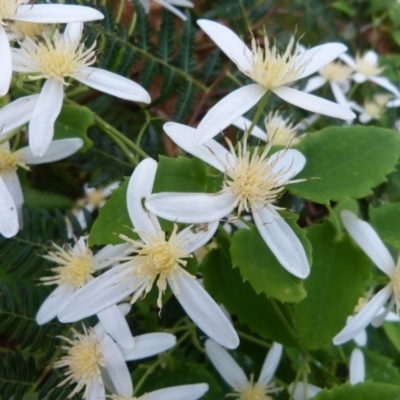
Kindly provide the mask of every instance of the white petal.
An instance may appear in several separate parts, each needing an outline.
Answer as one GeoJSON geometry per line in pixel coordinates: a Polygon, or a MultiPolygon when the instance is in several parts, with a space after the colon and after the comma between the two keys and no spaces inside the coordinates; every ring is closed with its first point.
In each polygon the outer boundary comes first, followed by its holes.
{"type": "Polygon", "coordinates": [[[360,382],[363,382],[365,378],[365,363],[363,354],[361,350],[356,348],[354,348],[351,354],[349,368],[349,380],[352,385],[355,385],[360,382]]]}
{"type": "MultiPolygon", "coordinates": [[[[249,120],[243,117],[240,117],[231,123],[233,125],[244,131],[246,131],[251,125],[252,121],[249,120]]],[[[265,132],[260,128],[256,125],[252,130],[250,134],[266,142],[268,137],[266,132],[265,132]]]]}
{"type": "Polygon", "coordinates": [[[312,48],[297,56],[296,61],[303,63],[304,62],[306,66],[301,74],[297,79],[300,79],[308,76],[316,72],[329,63],[335,59],[341,54],[347,50],[346,46],[340,43],[328,43],[326,44],[320,45],[312,48]]]}
{"type": "Polygon", "coordinates": [[[54,132],[54,123],[60,113],[62,106],[64,93],[63,92],[63,83],[49,77],[43,86],[36,106],[31,117],[29,125],[29,144],[33,154],[40,157],[44,155],[48,148],[53,138],[54,132]]]}
{"type": "Polygon", "coordinates": [[[100,12],[93,8],[77,5],[51,4],[44,4],[34,5],[30,4],[28,5],[20,5],[18,8],[16,13],[12,19],[18,21],[22,21],[40,23],[65,23],[83,21],[81,22],[99,20],[104,18],[104,15],[100,12]]]}
{"type": "Polygon", "coordinates": [[[207,243],[212,237],[216,231],[219,225],[219,221],[215,221],[208,224],[204,224],[200,226],[195,226],[191,225],[180,232],[177,236],[177,241],[180,242],[183,240],[183,244],[180,245],[180,248],[188,254],[193,252],[207,243]]]}
{"type": "Polygon", "coordinates": [[[396,99],[390,101],[385,105],[388,107],[399,107],[400,105],[400,98],[396,99]]]}
{"type": "Polygon", "coordinates": [[[400,317],[397,315],[398,314],[391,311],[387,314],[387,318],[386,316],[385,321],[390,322],[400,322],[400,317]]]}
{"type": "Polygon", "coordinates": [[[251,61],[253,57],[251,51],[239,37],[229,28],[219,23],[209,20],[201,19],[196,22],[202,29],[217,45],[241,70],[248,71],[252,69],[251,61]]]}
{"type": "Polygon", "coordinates": [[[132,382],[129,371],[123,356],[119,348],[115,342],[114,342],[107,334],[101,342],[101,350],[104,358],[105,368],[116,390],[118,395],[131,398],[133,391],[133,387],[132,382]]]}
{"type": "Polygon", "coordinates": [[[164,0],[153,0],[157,3],[163,6],[170,11],[180,18],[185,21],[187,20],[186,16],[180,11],[176,8],[174,7],[166,1],[164,0]]]}
{"type": "Polygon", "coordinates": [[[171,221],[189,223],[200,223],[213,222],[222,218],[232,212],[236,196],[223,191],[215,194],[199,193],[179,193],[171,192],[159,193],[149,196],[145,204],[146,208],[156,215],[171,221]]]}
{"type": "Polygon", "coordinates": [[[354,73],[352,77],[355,82],[358,83],[364,83],[367,79],[368,78],[364,75],[358,72],[354,73]]]}
{"type": "Polygon", "coordinates": [[[188,315],[201,330],[212,339],[227,348],[236,348],[239,344],[239,339],[231,323],[224,314],[218,305],[199,283],[196,280],[184,275],[180,278],[176,276],[177,284],[179,292],[177,292],[173,282],[168,278],[168,282],[177,299],[188,315]]]}
{"type": "Polygon", "coordinates": [[[366,345],[367,343],[367,334],[365,329],[363,330],[361,330],[358,334],[353,337],[353,339],[356,343],[357,345],[361,347],[366,345]]]}
{"type": "Polygon", "coordinates": [[[362,330],[369,324],[380,309],[387,301],[391,295],[393,291],[392,284],[390,283],[372,297],[372,298],[351,321],[333,338],[333,342],[336,346],[346,342],[350,340],[362,330]]]}
{"type": "Polygon", "coordinates": [[[379,76],[373,76],[369,78],[369,80],[386,89],[395,95],[395,96],[400,97],[400,92],[398,88],[393,84],[390,82],[388,78],[379,76]]]}
{"type": "Polygon", "coordinates": [[[393,308],[395,304],[396,299],[393,295],[387,307],[383,307],[371,321],[371,325],[376,328],[380,327],[384,322],[386,318],[389,313],[393,308]]]}
{"type": "Polygon", "coordinates": [[[194,5],[191,1],[185,0],[165,0],[169,3],[177,6],[193,8],[194,6],[194,5]]]}
{"type": "Polygon", "coordinates": [[[74,75],[74,78],[84,84],[100,91],[125,100],[142,102],[147,104],[151,102],[151,98],[147,91],[138,84],[128,79],[111,72],[102,69],[90,67],[85,67],[80,69],[78,73],[74,75]]]}
{"type": "Polygon", "coordinates": [[[112,265],[112,264],[116,263],[115,257],[123,256],[125,251],[129,248],[130,244],[125,242],[124,244],[114,245],[108,245],[95,254],[93,258],[95,265],[95,270],[99,270],[107,267],[112,265]]]}
{"type": "Polygon", "coordinates": [[[27,73],[31,72],[40,68],[40,64],[39,64],[31,59],[27,51],[21,49],[11,48],[12,66],[12,70],[16,72],[20,72],[27,73]]]}
{"type": "Polygon", "coordinates": [[[371,50],[370,50],[366,52],[363,57],[364,61],[373,66],[377,65],[378,63],[378,55],[375,51],[371,50]]]}
{"type": "Polygon", "coordinates": [[[133,337],[135,341],[135,346],[131,349],[121,348],[121,351],[125,360],[128,361],[132,361],[147,358],[156,355],[169,349],[176,344],[176,338],[174,335],[166,333],[150,333],[133,337]]]}
{"type": "Polygon", "coordinates": [[[140,3],[143,7],[146,13],[148,14],[150,10],[150,0],[139,0],[140,3]]]}
{"type": "Polygon", "coordinates": [[[355,114],[349,109],[338,104],[324,99],[289,87],[282,86],[272,90],[276,95],[289,103],[306,110],[335,118],[346,120],[351,120],[355,118],[355,114]]]}
{"type": "Polygon", "coordinates": [[[340,54],[338,58],[344,62],[354,70],[358,69],[357,68],[357,66],[353,57],[350,56],[346,53],[340,54]]]}
{"type": "Polygon", "coordinates": [[[343,210],[341,213],[341,219],[346,229],[350,235],[358,245],[374,263],[381,270],[391,278],[395,269],[395,264],[392,257],[380,238],[370,224],[357,218],[357,216],[348,210],[343,210]]]}
{"type": "Polygon", "coordinates": [[[3,25],[0,24],[0,52],[1,56],[0,61],[1,59],[0,66],[0,96],[4,96],[8,93],[11,81],[12,73],[12,62],[11,51],[9,43],[6,32],[3,25]]]}
{"type": "Polygon", "coordinates": [[[281,344],[274,342],[265,359],[258,381],[258,383],[262,383],[266,385],[271,381],[274,375],[282,356],[283,348],[281,344]]]}
{"type": "MultiPolygon", "coordinates": [[[[312,398],[318,393],[323,390],[322,389],[316,386],[309,383],[307,383],[307,388],[306,386],[307,393],[306,391],[307,395],[305,398],[304,394],[305,390],[304,383],[302,382],[298,382],[296,386],[296,388],[293,395],[293,399],[296,400],[307,400],[312,398]]],[[[288,388],[288,392],[292,394],[293,387],[293,383],[291,383],[288,388]]]]}
{"type": "Polygon", "coordinates": [[[219,373],[226,382],[234,389],[238,390],[248,385],[248,380],[243,370],[242,369],[228,352],[218,344],[212,340],[208,339],[205,344],[205,349],[208,356],[210,360],[219,373]]]}
{"type": "Polygon", "coordinates": [[[71,23],[68,23],[65,28],[63,35],[64,38],[68,40],[72,43],[74,43],[78,44],[79,40],[81,39],[83,27],[83,23],[81,22],[75,22],[71,23]]]}
{"type": "Polygon", "coordinates": [[[316,77],[311,77],[308,81],[303,91],[308,93],[314,91],[324,85],[327,81],[324,77],[320,76],[314,76],[316,77]]]}
{"type": "Polygon", "coordinates": [[[196,129],[190,127],[185,125],[173,122],[169,122],[164,124],[163,128],[167,135],[180,147],[187,152],[202,160],[222,172],[226,172],[226,165],[228,157],[233,162],[233,158],[229,151],[217,142],[213,140],[209,140],[202,145],[198,146],[194,144],[195,141],[196,129]]]}
{"type": "Polygon", "coordinates": [[[96,314],[102,324],[106,332],[120,345],[125,348],[133,348],[135,343],[133,338],[128,324],[125,318],[116,305],[114,305],[96,314]]]}
{"type": "Polygon", "coordinates": [[[299,173],[303,169],[306,162],[306,159],[302,153],[294,149],[285,149],[287,150],[282,150],[275,153],[268,159],[268,164],[276,163],[273,168],[273,173],[280,172],[283,174],[275,181],[279,184],[284,184],[299,173]]]}
{"type": "Polygon", "coordinates": [[[11,196],[16,207],[19,223],[19,229],[22,229],[23,223],[22,208],[24,201],[23,194],[20,182],[16,171],[5,171],[0,174],[11,196]]]}
{"type": "Polygon", "coordinates": [[[25,124],[30,120],[32,114],[40,95],[30,95],[18,99],[7,105],[0,110],[0,137],[25,124]]]}
{"type": "Polygon", "coordinates": [[[151,195],[156,174],[157,168],[157,163],[154,159],[147,158],[140,163],[133,172],[128,184],[127,195],[127,209],[133,225],[138,231],[155,235],[161,229],[157,218],[148,211],[143,208],[142,202],[151,195]]]}
{"type": "Polygon", "coordinates": [[[17,209],[13,199],[3,180],[2,175],[0,175],[0,234],[7,238],[15,236],[18,232],[19,226],[17,209]]]}
{"type": "Polygon", "coordinates": [[[244,114],[254,106],[263,96],[266,93],[267,89],[258,84],[251,84],[235,90],[222,99],[207,112],[197,128],[195,138],[195,145],[199,145],[206,142],[222,131],[238,118],[244,114]]]}
{"type": "Polygon", "coordinates": [[[331,89],[335,98],[335,99],[339,105],[349,108],[349,102],[339,84],[336,82],[331,81],[330,83],[331,89]]]}
{"type": "Polygon", "coordinates": [[[305,251],[302,244],[291,228],[279,214],[275,210],[270,204],[266,208],[253,210],[253,214],[256,225],[260,234],[266,243],[280,263],[288,272],[302,279],[306,278],[309,274],[310,268],[305,251]]]}
{"type": "Polygon", "coordinates": [[[179,386],[171,387],[158,390],[147,393],[145,399],[148,400],[196,400],[200,398],[204,393],[206,393],[209,387],[207,383],[200,383],[196,384],[184,385],[179,386]]]}
{"type": "Polygon", "coordinates": [[[59,312],[58,317],[61,322],[74,322],[95,314],[111,306],[116,304],[132,293],[131,285],[135,282],[136,277],[127,277],[129,270],[123,265],[115,267],[101,275],[77,291],[67,302],[59,312]]]}
{"type": "Polygon", "coordinates": [[[88,386],[88,391],[85,400],[104,400],[106,395],[104,385],[102,381],[101,377],[95,377],[93,378],[92,378],[90,383],[88,386]]]}

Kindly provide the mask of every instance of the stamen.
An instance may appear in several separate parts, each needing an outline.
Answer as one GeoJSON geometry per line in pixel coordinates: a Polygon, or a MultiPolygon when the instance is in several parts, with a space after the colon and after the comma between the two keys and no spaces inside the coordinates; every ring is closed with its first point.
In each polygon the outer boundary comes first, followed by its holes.
{"type": "Polygon", "coordinates": [[[13,153],[8,150],[0,150],[0,172],[7,171],[14,171],[18,168],[16,167],[21,167],[28,170],[29,168],[23,163],[19,162],[20,157],[20,153],[13,153]]]}
{"type": "Polygon", "coordinates": [[[274,388],[274,383],[267,385],[260,383],[254,381],[254,376],[255,375],[251,374],[250,379],[246,387],[240,388],[237,392],[228,394],[227,397],[234,397],[238,400],[272,400],[272,397],[268,394],[281,390],[280,388],[274,388]]]}
{"type": "Polygon", "coordinates": [[[0,24],[5,25],[6,25],[6,21],[7,21],[13,18],[16,13],[18,6],[24,3],[24,0],[0,0],[0,24]]]}
{"type": "Polygon", "coordinates": [[[352,69],[348,66],[340,62],[335,61],[328,64],[320,70],[320,72],[321,76],[322,76],[329,81],[338,82],[344,81],[347,79],[349,79],[352,73],[352,69]]]}
{"type": "Polygon", "coordinates": [[[300,141],[301,137],[296,135],[297,133],[297,129],[292,122],[291,118],[283,118],[278,111],[274,112],[271,111],[265,119],[265,125],[268,136],[273,145],[282,145],[288,147],[300,141]]]}
{"type": "Polygon", "coordinates": [[[369,63],[365,58],[366,57],[361,57],[358,53],[355,60],[357,68],[358,71],[365,76],[369,77],[378,75],[382,73],[384,69],[384,67],[378,67],[378,65],[369,63]]]}
{"type": "Polygon", "coordinates": [[[43,34],[49,27],[49,25],[37,23],[22,21],[13,21],[9,25],[9,29],[19,38],[31,37],[31,38],[43,35],[43,34]]]}

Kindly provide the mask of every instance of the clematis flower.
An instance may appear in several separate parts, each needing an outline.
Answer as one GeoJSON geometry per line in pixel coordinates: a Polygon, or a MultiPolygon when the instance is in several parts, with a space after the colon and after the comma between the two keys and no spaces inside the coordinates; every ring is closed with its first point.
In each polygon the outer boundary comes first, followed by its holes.
{"type": "Polygon", "coordinates": [[[389,277],[390,281],[387,285],[372,297],[368,302],[333,339],[333,344],[338,345],[347,342],[369,325],[374,318],[379,315],[379,319],[375,320],[375,324],[381,324],[395,304],[399,312],[400,306],[400,267],[398,262],[396,265],[389,252],[373,228],[366,222],[359,219],[351,212],[347,210],[342,210],[341,215],[343,223],[349,234],[376,266],[389,277]],[[389,299],[390,300],[385,312],[380,311],[389,299]]]}
{"type": "Polygon", "coordinates": [[[289,87],[294,82],[314,73],[346,51],[346,46],[339,43],[330,43],[315,47],[299,55],[299,46],[292,37],[284,53],[280,53],[274,45],[271,49],[269,39],[265,36],[263,46],[259,45],[253,38],[251,51],[235,33],[228,28],[218,23],[207,20],[199,20],[198,24],[243,73],[257,83],[242,87],[229,94],[210,109],[197,128],[195,145],[200,145],[213,137],[224,129],[254,106],[269,90],[289,103],[312,112],[346,120],[354,119],[355,115],[347,108],[326,100],[289,87]]]}
{"type": "Polygon", "coordinates": [[[266,357],[257,382],[254,382],[254,375],[248,380],[243,370],[226,350],[213,341],[208,339],[205,344],[206,353],[213,365],[222,377],[236,392],[227,395],[229,396],[236,397],[240,400],[250,399],[265,400],[271,399],[269,394],[278,390],[273,388],[273,384],[270,383],[274,375],[281,358],[283,348],[281,344],[277,343],[273,344],[266,357]]]}
{"type": "Polygon", "coordinates": [[[361,123],[367,123],[374,119],[379,120],[384,112],[385,111],[385,107],[388,103],[390,96],[385,94],[377,94],[373,96],[372,101],[366,101],[363,107],[354,102],[350,102],[349,104],[351,108],[360,113],[358,118],[361,123]]]}
{"type": "Polygon", "coordinates": [[[45,37],[44,41],[35,41],[29,38],[20,43],[21,49],[13,49],[13,70],[32,74],[29,78],[34,79],[46,78],[29,124],[29,143],[34,155],[43,156],[53,137],[54,131],[54,123],[61,110],[64,95],[63,88],[67,83],[66,78],[71,77],[86,85],[122,99],[147,103],[151,101],[150,97],[146,90],[136,83],[126,78],[102,69],[90,67],[96,60],[94,45],[88,49],[85,48],[84,43],[80,43],[83,27],[83,23],[69,23],[62,34],[55,33],[53,38],[45,37]]]}
{"type": "MultiPolygon", "coordinates": [[[[186,16],[174,6],[187,7],[191,8],[194,6],[192,2],[193,1],[183,0],[154,0],[154,2],[160,4],[180,18],[185,21],[187,20],[186,16]]],[[[143,6],[145,10],[146,13],[149,13],[150,9],[150,0],[139,0],[139,1],[143,6]]]]}
{"type": "Polygon", "coordinates": [[[280,217],[272,203],[284,193],[284,185],[297,182],[290,180],[302,170],[306,162],[305,158],[299,151],[292,149],[282,150],[268,157],[268,152],[271,146],[270,142],[260,155],[258,147],[251,153],[247,146],[247,139],[237,145],[238,149],[237,154],[229,141],[230,151],[211,139],[202,146],[194,146],[195,129],[176,123],[168,123],[163,126],[166,133],[181,148],[199,158],[225,174],[222,190],[217,193],[159,193],[150,195],[145,202],[147,210],[165,219],[179,222],[192,223],[203,223],[217,221],[230,213],[237,207],[239,216],[242,211],[252,212],[254,220],[260,234],[275,256],[286,270],[297,277],[304,278],[308,276],[310,269],[306,254],[300,241],[287,223],[280,217]]]}
{"type": "MultiPolygon", "coordinates": [[[[12,152],[8,142],[0,144],[0,234],[8,238],[16,235],[22,222],[22,215],[23,195],[20,183],[16,171],[18,167],[29,169],[27,166],[57,161],[69,156],[82,147],[83,141],[78,138],[53,141],[42,158],[34,156],[28,147],[12,152]]],[[[6,121],[6,126],[10,128],[12,121],[6,121]]]]}
{"type": "Polygon", "coordinates": [[[347,54],[342,54],[338,57],[355,71],[352,77],[356,83],[363,83],[366,81],[370,81],[384,88],[393,94],[397,97],[400,97],[400,91],[390,82],[388,78],[381,76],[381,74],[385,68],[379,67],[378,55],[375,51],[369,50],[363,56],[357,55],[355,59],[347,54]]]}
{"type": "Polygon", "coordinates": [[[200,329],[210,337],[229,348],[235,348],[239,343],[238,337],[232,325],[215,302],[196,280],[194,276],[190,275],[184,268],[186,264],[185,258],[192,257],[191,253],[208,242],[215,232],[218,226],[218,222],[196,226],[189,226],[178,234],[176,226],[167,241],[165,233],[161,229],[157,218],[143,209],[142,201],[151,194],[157,168],[157,163],[151,159],[145,159],[135,169],[130,180],[127,193],[127,205],[129,214],[136,232],[143,241],[137,241],[121,236],[130,246],[127,251],[136,255],[119,258],[124,262],[87,284],[72,296],[60,312],[58,316],[61,322],[72,322],[94,314],[120,301],[127,296],[133,293],[132,303],[150,291],[155,283],[159,289],[158,306],[162,307],[162,295],[168,284],[183,308],[200,329]]]}
{"type": "Polygon", "coordinates": [[[0,96],[7,94],[10,85],[12,73],[12,64],[11,51],[7,35],[4,27],[11,21],[17,21],[39,23],[65,23],[79,21],[85,22],[103,19],[104,15],[93,8],[75,5],[53,4],[27,4],[30,0],[0,0],[0,96]]]}

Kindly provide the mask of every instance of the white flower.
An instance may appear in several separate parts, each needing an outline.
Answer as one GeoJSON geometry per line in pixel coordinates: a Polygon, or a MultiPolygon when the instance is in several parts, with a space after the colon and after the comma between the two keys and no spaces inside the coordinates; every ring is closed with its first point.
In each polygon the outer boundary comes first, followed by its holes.
{"type": "Polygon", "coordinates": [[[399,263],[396,265],[391,255],[373,228],[366,222],[359,219],[351,212],[347,210],[342,210],[341,215],[343,223],[350,235],[377,267],[389,277],[390,281],[387,285],[372,297],[369,301],[359,312],[333,339],[333,343],[337,345],[347,342],[369,325],[374,318],[379,315],[379,318],[375,319],[374,323],[378,325],[382,324],[384,320],[395,304],[398,311],[400,308],[400,267],[399,263]],[[390,298],[389,304],[385,311],[381,312],[382,308],[390,298]]]}
{"type": "Polygon", "coordinates": [[[18,21],[38,23],[65,23],[77,21],[90,21],[103,19],[104,15],[93,8],[75,5],[53,4],[27,4],[30,0],[0,0],[0,92],[0,96],[4,95],[8,92],[11,80],[12,72],[12,62],[10,44],[4,26],[13,21],[18,21]]]}
{"type": "Polygon", "coordinates": [[[291,149],[281,150],[270,157],[266,156],[270,148],[270,143],[260,155],[257,147],[252,154],[247,147],[247,141],[238,144],[238,155],[230,142],[230,151],[212,139],[200,146],[194,146],[195,129],[176,123],[166,123],[164,129],[168,136],[183,149],[206,162],[225,174],[225,178],[222,190],[217,193],[161,193],[153,194],[147,198],[145,205],[149,211],[166,219],[179,222],[202,223],[217,221],[230,213],[237,207],[239,215],[243,210],[252,212],[256,226],[264,240],[284,268],[297,277],[304,278],[308,276],[310,270],[309,265],[303,246],[288,224],[280,217],[272,203],[284,193],[284,185],[296,182],[290,180],[302,170],[306,162],[305,158],[299,151],[291,149]]]}
{"type": "MultiPolygon", "coordinates": [[[[185,15],[175,7],[174,6],[186,7],[190,7],[191,8],[194,6],[192,2],[193,1],[183,0],[154,0],[154,2],[160,4],[180,18],[185,21],[187,19],[185,15]]],[[[139,0],[139,1],[143,6],[145,10],[146,13],[149,13],[150,9],[150,0],[139,0]]]]}
{"type": "Polygon", "coordinates": [[[342,54],[338,57],[352,68],[355,72],[353,76],[354,81],[358,83],[363,83],[366,81],[370,81],[384,88],[392,93],[397,97],[400,97],[400,92],[387,78],[380,75],[384,69],[378,65],[378,55],[375,51],[369,50],[363,56],[357,55],[355,59],[347,54],[342,54]]]}
{"type": "Polygon", "coordinates": [[[210,339],[205,342],[206,353],[212,363],[222,377],[235,391],[227,396],[235,397],[239,400],[267,400],[272,399],[268,394],[277,390],[273,388],[273,384],[270,383],[273,377],[282,355],[283,347],[277,343],[273,344],[265,359],[264,363],[257,382],[254,382],[254,375],[248,380],[243,370],[226,350],[210,339]]]}
{"type": "MultiPolygon", "coordinates": [[[[42,158],[34,156],[28,147],[20,149],[14,152],[10,152],[10,147],[8,141],[0,145],[0,234],[8,238],[16,235],[22,222],[22,215],[23,195],[18,176],[16,171],[18,167],[29,169],[27,165],[33,165],[56,161],[69,156],[82,147],[83,141],[78,138],[53,141],[42,158]]],[[[12,120],[10,123],[6,126],[10,127],[12,120]]]]}
{"type": "Polygon", "coordinates": [[[167,240],[156,217],[143,209],[142,201],[151,194],[157,168],[157,163],[151,159],[146,159],[139,164],[133,173],[129,183],[127,195],[127,203],[128,211],[136,233],[141,237],[142,242],[120,236],[132,246],[126,251],[137,255],[120,258],[124,263],[110,270],[86,285],[73,295],[57,316],[63,322],[76,321],[100,311],[118,302],[133,293],[132,302],[136,301],[140,296],[148,293],[156,281],[159,292],[158,304],[161,308],[161,297],[168,283],[175,296],[190,317],[202,331],[215,340],[230,348],[235,348],[239,343],[238,337],[233,327],[215,302],[196,280],[183,268],[186,264],[185,258],[191,257],[191,253],[208,242],[218,228],[218,223],[203,224],[202,226],[190,226],[177,234],[176,227],[167,240]]]}
{"type": "Polygon", "coordinates": [[[66,83],[65,79],[71,77],[93,88],[117,97],[128,100],[149,103],[151,100],[148,92],[135,82],[108,71],[102,69],[90,67],[95,61],[95,43],[90,49],[85,49],[84,43],[80,43],[83,26],[83,23],[69,23],[62,34],[55,33],[52,39],[45,37],[44,41],[35,41],[29,38],[21,43],[21,49],[13,49],[13,70],[20,72],[33,73],[29,78],[34,79],[47,78],[42,89],[29,123],[29,143],[33,153],[38,156],[43,155],[52,139],[54,132],[54,123],[61,110],[64,95],[63,88],[66,83]]]}
{"type": "Polygon", "coordinates": [[[236,119],[244,114],[257,103],[269,90],[287,102],[309,111],[347,120],[352,120],[356,116],[348,109],[337,104],[295,89],[288,86],[299,79],[309,76],[337,57],[347,49],[345,45],[338,43],[330,43],[312,48],[299,55],[299,46],[292,37],[285,52],[281,54],[274,45],[270,50],[270,44],[268,39],[265,35],[263,46],[259,45],[253,38],[251,51],[235,33],[228,28],[218,23],[207,20],[199,20],[198,24],[236,65],[240,71],[257,83],[239,88],[225,97],[210,109],[197,128],[196,139],[196,145],[206,142],[228,126],[236,119]]]}
{"type": "Polygon", "coordinates": [[[377,94],[373,96],[372,101],[367,101],[364,103],[364,107],[362,107],[358,104],[354,102],[349,102],[349,106],[356,111],[360,113],[358,118],[361,123],[367,123],[374,119],[379,120],[384,112],[385,111],[385,107],[388,103],[388,101],[391,96],[386,94],[377,94]]]}

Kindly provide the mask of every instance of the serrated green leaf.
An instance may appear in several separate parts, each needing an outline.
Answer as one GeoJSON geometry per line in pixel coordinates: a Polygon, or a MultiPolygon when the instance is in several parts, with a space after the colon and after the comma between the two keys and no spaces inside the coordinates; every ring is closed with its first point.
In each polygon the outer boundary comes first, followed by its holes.
{"type": "MultiPolygon", "coordinates": [[[[233,265],[239,267],[241,275],[245,281],[248,281],[257,294],[262,293],[284,302],[299,302],[306,296],[306,292],[303,286],[303,282],[286,271],[281,265],[260,235],[256,227],[252,227],[250,230],[242,229],[235,232],[230,249],[233,265]]],[[[280,213],[295,231],[302,243],[307,253],[309,259],[311,259],[311,246],[304,232],[296,225],[297,215],[288,211],[280,213]]]]}
{"type": "Polygon", "coordinates": [[[308,229],[308,237],[313,247],[313,267],[310,275],[304,283],[307,296],[303,301],[293,306],[297,330],[305,346],[309,349],[318,349],[328,342],[344,327],[347,317],[352,314],[359,298],[365,294],[365,282],[369,275],[371,263],[368,258],[352,241],[348,235],[344,235],[340,240],[336,236],[336,231],[329,221],[325,221],[323,225],[316,225],[308,229]]]}
{"type": "Polygon", "coordinates": [[[394,170],[400,156],[400,135],[394,131],[377,127],[349,126],[351,127],[330,127],[309,135],[294,147],[303,153],[307,160],[305,167],[296,179],[308,179],[304,182],[289,185],[289,190],[293,193],[318,203],[326,203],[330,201],[338,201],[348,198],[360,198],[372,194],[371,189],[384,182],[386,175],[394,170]]]}
{"type": "Polygon", "coordinates": [[[378,383],[378,382],[396,385],[400,386],[400,371],[393,365],[393,361],[389,358],[383,356],[376,352],[363,348],[362,350],[364,354],[366,370],[366,380],[371,380],[378,383]]]}
{"type": "Polygon", "coordinates": [[[400,224],[397,222],[400,221],[400,203],[388,203],[376,208],[370,207],[369,212],[371,225],[374,227],[380,237],[387,242],[397,248],[400,248],[400,224]]]}

